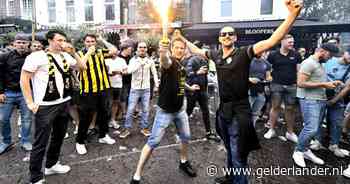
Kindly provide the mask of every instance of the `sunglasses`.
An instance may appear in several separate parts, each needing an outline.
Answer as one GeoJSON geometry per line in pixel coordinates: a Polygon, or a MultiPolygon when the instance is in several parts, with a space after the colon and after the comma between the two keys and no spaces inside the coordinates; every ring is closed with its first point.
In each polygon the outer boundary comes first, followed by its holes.
{"type": "Polygon", "coordinates": [[[141,47],[137,47],[140,48],[146,48],[148,47],[139,46],[141,47]]]}
{"type": "Polygon", "coordinates": [[[228,35],[229,36],[233,36],[236,34],[233,32],[221,32],[220,35],[220,37],[226,37],[228,35]]]}

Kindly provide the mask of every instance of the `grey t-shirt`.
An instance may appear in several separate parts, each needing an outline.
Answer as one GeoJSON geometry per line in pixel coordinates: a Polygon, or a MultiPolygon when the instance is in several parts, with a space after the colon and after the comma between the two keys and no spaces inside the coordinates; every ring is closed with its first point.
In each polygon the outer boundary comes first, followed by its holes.
{"type": "MultiPolygon", "coordinates": [[[[325,71],[321,64],[311,56],[310,57],[303,61],[301,64],[299,72],[309,75],[308,83],[309,82],[326,82],[327,80],[326,72],[325,71]]],[[[325,100],[327,99],[325,91],[325,88],[302,88],[298,87],[297,90],[297,97],[299,98],[303,98],[313,100],[325,100]]]]}

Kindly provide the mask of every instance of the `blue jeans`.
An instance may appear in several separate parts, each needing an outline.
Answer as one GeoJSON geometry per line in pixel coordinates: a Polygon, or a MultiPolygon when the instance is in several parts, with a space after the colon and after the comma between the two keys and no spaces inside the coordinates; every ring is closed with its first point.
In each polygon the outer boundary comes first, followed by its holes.
{"type": "Polygon", "coordinates": [[[153,149],[157,147],[165,133],[165,129],[170,125],[170,123],[174,122],[177,129],[177,133],[182,143],[188,143],[191,138],[189,123],[187,114],[184,108],[183,108],[178,112],[172,113],[168,113],[164,111],[164,110],[157,106],[157,108],[154,122],[151,135],[148,139],[147,144],[153,149]]]}
{"type": "Polygon", "coordinates": [[[147,128],[148,126],[149,107],[150,99],[150,89],[140,89],[142,90],[136,89],[131,89],[130,92],[129,96],[128,103],[126,118],[124,127],[127,128],[132,128],[133,114],[137,104],[138,104],[139,100],[141,100],[142,111],[141,114],[141,128],[147,128]]]}
{"type": "Polygon", "coordinates": [[[6,98],[4,103],[0,105],[0,122],[2,126],[2,129],[3,143],[8,144],[12,143],[11,130],[11,122],[10,124],[11,115],[13,111],[15,105],[19,105],[18,106],[20,110],[21,120],[21,144],[28,143],[30,143],[30,138],[32,119],[32,114],[30,110],[28,109],[25,101],[23,96],[21,92],[6,90],[4,94],[5,94],[6,98]]]}
{"type": "Polygon", "coordinates": [[[304,123],[304,127],[300,133],[298,139],[298,143],[295,150],[299,151],[304,152],[308,150],[309,144],[311,140],[320,130],[320,123],[322,122],[324,115],[326,107],[326,101],[324,100],[316,100],[300,99],[300,103],[301,111],[303,115],[304,123]]]}
{"type": "MultiPolygon", "coordinates": [[[[340,141],[342,130],[344,117],[345,105],[343,102],[339,102],[332,106],[326,106],[326,117],[330,130],[330,145],[338,145],[340,141]]],[[[319,142],[321,142],[321,137],[322,139],[321,132],[321,128],[317,133],[316,137],[319,142]]]]}
{"type": "MultiPolygon", "coordinates": [[[[227,151],[227,167],[230,168],[247,168],[247,158],[242,160],[239,156],[238,149],[238,122],[235,117],[231,120],[229,120],[225,119],[219,112],[219,115],[218,120],[216,125],[217,131],[224,143],[225,147],[227,151]]],[[[236,175],[232,176],[233,178],[233,184],[248,184],[248,181],[247,176],[243,175],[236,175]]]]}
{"type": "Polygon", "coordinates": [[[265,95],[264,93],[258,93],[257,96],[249,96],[249,101],[251,106],[252,116],[252,120],[254,124],[254,128],[255,126],[255,124],[265,103],[266,100],[265,95]]]}

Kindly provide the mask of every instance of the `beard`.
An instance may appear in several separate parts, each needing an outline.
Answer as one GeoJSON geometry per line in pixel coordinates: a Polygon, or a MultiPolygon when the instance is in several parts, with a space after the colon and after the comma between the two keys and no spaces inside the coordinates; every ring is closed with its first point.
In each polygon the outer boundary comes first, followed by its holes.
{"type": "Polygon", "coordinates": [[[230,44],[222,44],[222,47],[227,48],[232,48],[234,44],[233,43],[232,41],[230,44]]]}
{"type": "Polygon", "coordinates": [[[320,57],[319,63],[325,63],[330,59],[321,58],[320,57]]]}

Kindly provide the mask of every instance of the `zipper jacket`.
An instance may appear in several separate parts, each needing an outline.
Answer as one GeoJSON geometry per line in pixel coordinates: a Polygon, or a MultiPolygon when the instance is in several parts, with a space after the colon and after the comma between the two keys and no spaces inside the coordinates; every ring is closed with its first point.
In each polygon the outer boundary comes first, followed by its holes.
{"type": "Polygon", "coordinates": [[[138,56],[136,56],[131,59],[129,64],[128,67],[128,74],[132,74],[131,89],[150,89],[150,84],[151,74],[153,75],[153,79],[155,84],[155,87],[158,87],[158,77],[156,69],[155,64],[151,58],[147,57],[142,58],[138,56]]]}

